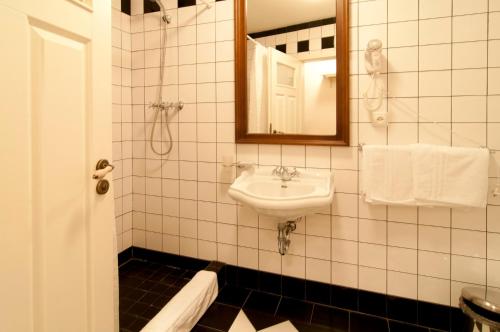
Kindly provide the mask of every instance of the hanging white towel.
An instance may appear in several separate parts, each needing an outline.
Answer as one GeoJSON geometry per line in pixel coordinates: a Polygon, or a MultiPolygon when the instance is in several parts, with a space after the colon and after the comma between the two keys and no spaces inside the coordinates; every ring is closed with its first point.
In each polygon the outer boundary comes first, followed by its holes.
{"type": "Polygon", "coordinates": [[[413,147],[406,145],[395,146],[379,145],[368,145],[363,147],[363,175],[363,191],[366,201],[373,204],[408,205],[414,205],[412,162],[411,152],[413,147]]]}
{"type": "Polygon", "coordinates": [[[412,154],[414,193],[415,199],[423,205],[469,207],[486,207],[487,201],[489,154],[488,149],[476,148],[452,147],[415,144],[412,154]]]}

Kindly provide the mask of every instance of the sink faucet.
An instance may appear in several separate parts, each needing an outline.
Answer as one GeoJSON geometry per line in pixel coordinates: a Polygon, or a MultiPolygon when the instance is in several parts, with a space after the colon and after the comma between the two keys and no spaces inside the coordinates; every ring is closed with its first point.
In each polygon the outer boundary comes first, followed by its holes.
{"type": "Polygon", "coordinates": [[[274,170],[272,171],[272,175],[274,175],[279,176],[282,181],[289,181],[294,177],[298,176],[300,174],[299,173],[294,166],[293,171],[290,171],[287,167],[281,166],[276,166],[274,170]]]}

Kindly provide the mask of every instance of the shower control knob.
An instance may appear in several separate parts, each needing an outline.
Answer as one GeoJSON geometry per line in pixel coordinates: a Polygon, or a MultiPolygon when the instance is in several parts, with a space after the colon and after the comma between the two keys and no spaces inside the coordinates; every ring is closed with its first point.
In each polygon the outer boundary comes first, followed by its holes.
{"type": "Polygon", "coordinates": [[[102,180],[99,180],[96,186],[96,190],[97,194],[102,195],[106,194],[109,190],[110,186],[109,181],[105,179],[100,179],[102,180]]]}

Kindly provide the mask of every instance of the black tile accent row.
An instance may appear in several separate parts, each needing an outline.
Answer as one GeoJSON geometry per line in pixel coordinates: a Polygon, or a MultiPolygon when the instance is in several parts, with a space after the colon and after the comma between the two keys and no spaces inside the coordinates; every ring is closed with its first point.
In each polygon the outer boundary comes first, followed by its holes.
{"type": "Polygon", "coordinates": [[[287,45],[285,44],[279,44],[281,45],[276,45],[276,49],[279,51],[284,52],[282,53],[286,53],[287,45]]]}
{"type": "Polygon", "coordinates": [[[300,54],[300,52],[305,52],[309,51],[309,40],[304,40],[302,41],[298,41],[297,44],[297,50],[300,54]]]}
{"type": "MultiPolygon", "coordinates": [[[[160,7],[153,1],[149,0],[144,0],[144,13],[148,13],[160,11],[160,7]]],[[[196,5],[196,0],[177,0],[178,2],[178,8],[192,6],[196,5]]],[[[215,0],[218,1],[225,1],[223,0],[215,0]]],[[[126,0],[129,1],[130,3],[130,0],[126,0]]]]}
{"type": "Polygon", "coordinates": [[[222,288],[226,283],[226,264],[222,262],[214,261],[209,262],[209,261],[182,256],[136,247],[131,247],[118,254],[118,262],[120,267],[128,261],[134,259],[144,260],[149,262],[168,265],[193,271],[204,270],[217,272],[219,288],[222,288]]]}
{"type": "Polygon", "coordinates": [[[120,266],[122,265],[132,258],[132,248],[134,247],[130,247],[118,254],[118,265],[120,266]]]}
{"type": "Polygon", "coordinates": [[[131,15],[131,0],[121,0],[121,12],[126,14],[131,15]]]}
{"type": "Polygon", "coordinates": [[[160,8],[158,4],[153,0],[144,0],[143,3],[144,13],[148,13],[160,11],[160,8]]]}
{"type": "Polygon", "coordinates": [[[184,7],[196,5],[196,0],[178,0],[178,6],[179,8],[184,7]]]}
{"type": "Polygon", "coordinates": [[[258,38],[285,33],[306,29],[308,29],[320,26],[331,24],[336,24],[336,17],[331,17],[329,18],[323,19],[294,25],[286,27],[279,28],[265,31],[252,33],[248,35],[254,39],[258,38]]]}
{"type": "Polygon", "coordinates": [[[192,270],[203,270],[208,266],[210,262],[205,260],[182,256],[141,248],[136,247],[132,247],[132,258],[140,259],[155,263],[172,265],[180,268],[192,270]]]}
{"type": "MultiPolygon", "coordinates": [[[[323,37],[321,40],[321,48],[323,49],[334,48],[334,36],[329,36],[331,37],[323,37]]],[[[308,40],[304,40],[302,41],[298,41],[297,44],[297,52],[302,53],[300,52],[305,52],[309,51],[310,47],[310,45],[309,47],[310,41],[308,40]]],[[[275,48],[279,51],[286,53],[287,49],[287,45],[285,44],[279,44],[281,45],[276,45],[275,48]]]]}
{"type": "MultiPolygon", "coordinates": [[[[293,299],[340,308],[351,311],[356,311],[363,314],[376,316],[386,319],[399,321],[408,324],[418,325],[439,330],[452,331],[460,331],[465,321],[465,317],[459,309],[447,306],[366,291],[274,274],[230,265],[225,265],[227,287],[234,289],[240,288],[269,293],[270,299],[261,301],[256,304],[250,301],[245,304],[244,308],[251,308],[265,303],[272,306],[275,301],[270,298],[273,296],[293,299]]],[[[272,308],[264,312],[272,311],[272,308]]]]}
{"type": "Polygon", "coordinates": [[[331,37],[323,37],[321,40],[321,48],[323,49],[334,48],[334,36],[329,36],[331,37]]]}

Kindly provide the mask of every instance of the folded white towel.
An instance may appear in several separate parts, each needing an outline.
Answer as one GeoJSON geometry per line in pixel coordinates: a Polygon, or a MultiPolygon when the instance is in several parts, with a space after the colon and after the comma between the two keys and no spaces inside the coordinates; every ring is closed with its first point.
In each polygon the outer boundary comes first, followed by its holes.
{"type": "Polygon", "coordinates": [[[162,309],[140,332],[187,332],[191,330],[213,302],[217,296],[218,290],[217,276],[215,272],[207,271],[199,271],[162,309]]]}
{"type": "Polygon", "coordinates": [[[363,186],[362,190],[365,196],[366,201],[373,204],[410,205],[415,204],[413,192],[413,178],[412,167],[411,146],[405,145],[396,146],[376,145],[368,145],[363,147],[363,175],[363,186]]]}
{"type": "Polygon", "coordinates": [[[413,175],[413,182],[415,199],[423,205],[469,207],[486,207],[487,201],[489,154],[487,149],[474,148],[452,147],[416,144],[412,153],[413,175]]]}
{"type": "Polygon", "coordinates": [[[363,181],[362,189],[366,202],[373,204],[423,206],[472,207],[484,208],[487,202],[489,154],[488,149],[451,147],[419,144],[401,146],[369,145],[363,147],[362,177],[363,181]]]}

